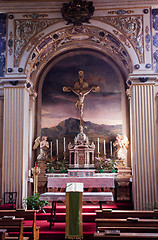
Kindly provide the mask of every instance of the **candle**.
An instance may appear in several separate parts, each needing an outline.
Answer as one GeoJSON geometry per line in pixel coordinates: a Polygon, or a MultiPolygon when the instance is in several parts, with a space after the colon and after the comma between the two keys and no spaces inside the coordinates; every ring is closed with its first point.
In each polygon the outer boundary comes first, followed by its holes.
{"type": "Polygon", "coordinates": [[[65,146],[65,136],[64,138],[64,154],[66,149],[65,146]]]}
{"type": "Polygon", "coordinates": [[[50,142],[50,145],[51,149],[50,148],[51,158],[52,156],[52,142],[50,142]]]}
{"type": "Polygon", "coordinates": [[[31,176],[31,170],[29,170],[29,174],[28,174],[30,178],[31,176]]]}
{"type": "Polygon", "coordinates": [[[106,155],[106,143],[104,139],[104,155],[106,155]]]}
{"type": "Polygon", "coordinates": [[[56,150],[58,156],[58,139],[56,139],[56,150]]]}
{"type": "Polygon", "coordinates": [[[110,141],[110,153],[112,157],[112,141],[110,141]]]}
{"type": "Polygon", "coordinates": [[[99,137],[98,139],[98,154],[99,152],[99,137]]]}

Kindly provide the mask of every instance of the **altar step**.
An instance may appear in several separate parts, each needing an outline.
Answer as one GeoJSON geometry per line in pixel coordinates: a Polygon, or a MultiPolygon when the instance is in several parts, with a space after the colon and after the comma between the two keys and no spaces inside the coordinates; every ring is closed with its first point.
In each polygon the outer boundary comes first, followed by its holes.
{"type": "MultiPolygon", "coordinates": [[[[83,222],[94,222],[96,217],[96,213],[84,213],[82,214],[83,218],[83,222]]],[[[56,213],[56,216],[55,221],[58,222],[65,222],[66,220],[66,213],[56,213]]],[[[37,220],[49,220],[51,215],[50,213],[45,213],[47,214],[42,214],[38,215],[37,213],[37,220]]]]}
{"type": "MultiPolygon", "coordinates": [[[[105,208],[119,210],[133,210],[133,205],[131,201],[119,201],[117,202],[116,202],[112,204],[103,204],[102,206],[103,210],[105,208]]],[[[97,204],[83,204],[82,211],[83,213],[87,212],[85,213],[91,212],[95,212],[95,211],[100,209],[99,203],[95,203],[97,204]]],[[[57,205],[56,212],[59,213],[65,213],[66,211],[66,205],[63,203],[57,203],[57,205]]],[[[51,206],[47,206],[42,209],[44,209],[46,213],[51,213],[51,206]]]]}
{"type": "MultiPolygon", "coordinates": [[[[82,208],[83,222],[95,222],[95,219],[96,215],[95,211],[100,209],[99,203],[95,204],[84,204],[82,208]]],[[[66,205],[63,203],[57,203],[56,214],[56,222],[65,222],[66,214],[66,205]]],[[[43,212],[37,213],[37,220],[48,220],[50,219],[51,211],[51,206],[45,206],[44,209],[46,213],[41,213],[43,212]]],[[[106,205],[108,204],[103,204],[102,207],[104,208],[117,209],[117,208],[116,204],[112,204],[106,205]]]]}
{"type": "MultiPolygon", "coordinates": [[[[82,212],[95,212],[95,211],[100,209],[99,203],[95,203],[97,204],[84,204],[83,203],[82,212]]],[[[64,212],[65,214],[66,210],[66,205],[63,203],[59,204],[61,203],[57,203],[57,207],[56,212],[58,213],[62,213],[64,212]]],[[[103,208],[118,209],[117,205],[115,203],[113,204],[103,204],[102,207],[103,208]]],[[[42,209],[44,209],[46,213],[51,213],[51,206],[47,206],[42,209]]]]}
{"type": "MultiPolygon", "coordinates": [[[[49,223],[48,223],[45,221],[37,221],[37,226],[41,227],[40,228],[40,240],[65,240],[65,223],[55,223],[55,224],[50,231],[49,227],[49,223]]],[[[94,233],[96,230],[96,224],[94,223],[83,223],[83,240],[92,240],[93,238],[94,233]]]]}

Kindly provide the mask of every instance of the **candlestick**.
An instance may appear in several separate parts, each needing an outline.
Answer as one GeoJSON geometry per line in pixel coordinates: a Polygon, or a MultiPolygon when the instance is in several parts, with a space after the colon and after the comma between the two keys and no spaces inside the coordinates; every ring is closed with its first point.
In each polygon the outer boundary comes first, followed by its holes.
{"type": "Polygon", "coordinates": [[[32,168],[32,170],[34,181],[34,193],[35,195],[38,191],[38,176],[40,173],[40,169],[37,164],[37,162],[35,162],[35,166],[36,167],[32,168]]]}
{"type": "Polygon", "coordinates": [[[104,155],[106,155],[106,143],[104,139],[104,155]]]}
{"type": "Polygon", "coordinates": [[[98,139],[98,154],[99,152],[99,137],[98,139]]]}
{"type": "Polygon", "coordinates": [[[64,138],[64,154],[66,149],[65,146],[65,136],[64,138]]]}
{"type": "Polygon", "coordinates": [[[58,139],[56,139],[56,150],[58,156],[58,139]]]}
{"type": "Polygon", "coordinates": [[[29,170],[29,174],[28,174],[30,178],[31,176],[31,170],[29,170]]]}
{"type": "Polygon", "coordinates": [[[50,148],[51,158],[52,156],[52,142],[50,142],[50,145],[51,149],[50,148]]]}
{"type": "Polygon", "coordinates": [[[110,141],[110,153],[112,157],[112,141],[110,141]]]}

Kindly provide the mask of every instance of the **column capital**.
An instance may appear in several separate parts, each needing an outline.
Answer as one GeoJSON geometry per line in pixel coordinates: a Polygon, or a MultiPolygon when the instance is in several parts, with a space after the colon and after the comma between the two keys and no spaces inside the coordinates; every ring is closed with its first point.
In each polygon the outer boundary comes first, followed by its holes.
{"type": "Polygon", "coordinates": [[[128,98],[129,101],[131,97],[131,91],[133,87],[133,86],[140,85],[138,86],[152,85],[150,84],[157,86],[158,86],[158,76],[156,75],[129,75],[129,77],[126,81],[126,83],[128,87],[126,91],[126,94],[128,98]]]}
{"type": "Polygon", "coordinates": [[[156,84],[158,83],[158,76],[156,75],[144,75],[146,74],[142,75],[142,74],[140,75],[129,75],[129,77],[126,82],[128,87],[131,87],[133,85],[137,85],[156,84]]]}
{"type": "Polygon", "coordinates": [[[15,87],[13,88],[25,87],[29,88],[32,84],[33,86],[32,82],[30,82],[26,77],[16,76],[18,77],[14,76],[15,77],[9,76],[11,77],[7,77],[1,78],[1,86],[2,84],[4,88],[7,87],[7,88],[11,87],[11,88],[15,87]]]}
{"type": "Polygon", "coordinates": [[[36,99],[37,95],[36,91],[33,89],[34,87],[33,83],[25,77],[19,76],[13,76],[15,77],[9,76],[11,77],[4,77],[0,79],[1,80],[0,83],[0,96],[2,91],[3,93],[4,91],[4,89],[7,88],[25,88],[29,93],[32,98],[33,96],[33,99],[36,99]]]}

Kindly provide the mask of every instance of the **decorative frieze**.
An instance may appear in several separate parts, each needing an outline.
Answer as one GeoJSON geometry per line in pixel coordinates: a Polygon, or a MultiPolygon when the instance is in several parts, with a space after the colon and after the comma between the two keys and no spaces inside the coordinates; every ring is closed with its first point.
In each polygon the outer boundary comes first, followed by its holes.
{"type": "Polygon", "coordinates": [[[13,51],[13,33],[11,30],[9,34],[8,45],[9,55],[12,55],[13,51]]]}
{"type": "Polygon", "coordinates": [[[146,35],[145,35],[146,49],[148,52],[150,49],[150,45],[151,37],[149,33],[150,33],[150,31],[149,26],[146,26],[145,31],[146,35]]]}
{"type": "MultiPolygon", "coordinates": [[[[31,40],[29,46],[28,47],[28,52],[31,47],[31,46],[36,44],[38,39],[39,40],[42,36],[42,34],[37,35],[41,31],[47,27],[59,21],[59,19],[36,19],[38,20],[32,19],[17,19],[19,20],[15,20],[15,30],[14,51],[14,65],[16,68],[19,64],[20,58],[20,56],[24,50],[25,47],[29,41],[31,40]],[[32,40],[31,39],[31,38],[36,35],[37,36],[33,39],[32,40]]],[[[29,16],[28,14],[27,16],[29,16]]]]}
{"type": "Polygon", "coordinates": [[[138,56],[140,64],[144,62],[144,51],[143,44],[144,46],[143,39],[143,17],[142,15],[128,16],[120,16],[116,15],[118,16],[99,17],[95,18],[101,21],[114,27],[123,33],[131,44],[132,44],[138,56]]]}
{"type": "Polygon", "coordinates": [[[113,54],[118,57],[127,70],[129,72],[130,72],[129,65],[130,59],[129,55],[127,51],[121,42],[114,35],[109,32],[98,27],[94,27],[83,25],[85,26],[77,26],[65,28],[56,31],[45,37],[42,42],[41,42],[37,45],[35,50],[32,53],[28,62],[27,69],[27,74],[29,75],[36,70],[37,70],[41,62],[45,60],[47,56],[51,53],[53,54],[55,52],[60,49],[65,48],[66,45],[77,41],[80,42],[86,42],[84,41],[91,43],[95,42],[96,45],[98,45],[105,50],[106,50],[109,55],[113,54]]]}
{"type": "Polygon", "coordinates": [[[121,9],[113,11],[108,11],[108,14],[118,14],[119,15],[130,14],[134,13],[134,10],[130,10],[121,9]]]}
{"type": "Polygon", "coordinates": [[[152,12],[152,24],[153,30],[152,28],[153,32],[153,50],[154,54],[153,52],[154,60],[154,68],[156,71],[157,73],[158,69],[157,71],[158,59],[158,49],[157,51],[158,47],[158,9],[153,9],[152,12]]]}

